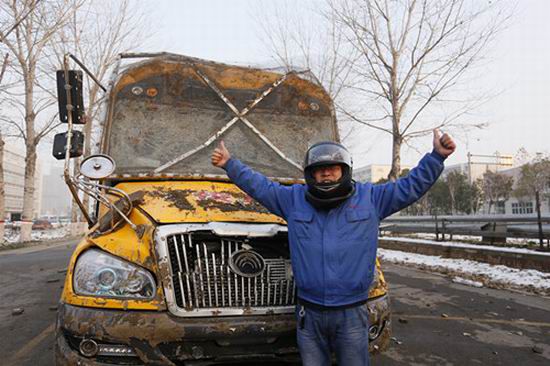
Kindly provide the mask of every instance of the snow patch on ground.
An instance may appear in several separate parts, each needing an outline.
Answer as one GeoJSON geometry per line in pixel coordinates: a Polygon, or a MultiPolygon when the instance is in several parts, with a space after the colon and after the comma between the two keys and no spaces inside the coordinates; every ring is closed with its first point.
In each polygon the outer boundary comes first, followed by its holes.
{"type": "MultiPolygon", "coordinates": [[[[512,245],[522,247],[538,247],[538,239],[528,238],[511,238],[506,238],[506,243],[512,245]]],[[[452,240],[471,242],[481,242],[483,237],[479,236],[465,235],[460,235],[452,234],[452,240]]],[[[410,234],[406,234],[406,238],[411,238],[426,239],[434,241],[436,240],[436,234],[424,233],[412,233],[410,234]]]]}
{"type": "Polygon", "coordinates": [[[550,256],[550,253],[541,252],[533,250],[520,248],[514,248],[498,247],[487,245],[482,245],[462,243],[458,242],[444,241],[438,241],[423,239],[409,238],[391,237],[383,236],[378,239],[383,240],[399,242],[415,243],[432,245],[443,246],[449,246],[462,248],[477,249],[492,250],[490,251],[501,252],[517,253],[528,254],[535,254],[539,255],[550,256]]]}
{"type": "Polygon", "coordinates": [[[479,287],[483,287],[483,283],[478,281],[474,281],[462,278],[463,277],[454,277],[452,280],[453,283],[457,283],[466,285],[481,288],[479,287]]]}
{"type": "Polygon", "coordinates": [[[550,273],[546,273],[535,270],[521,269],[517,269],[501,265],[494,265],[470,260],[445,258],[438,256],[432,256],[378,248],[378,254],[382,261],[400,264],[411,265],[419,268],[451,275],[454,277],[459,277],[480,283],[487,287],[520,289],[545,295],[550,295],[550,273]]]}
{"type": "MultiPolygon", "coordinates": [[[[58,239],[66,237],[70,235],[70,226],[63,226],[47,230],[33,230],[31,234],[31,241],[45,241],[58,239]]],[[[7,244],[14,244],[19,242],[19,237],[20,235],[19,231],[11,230],[6,230],[4,239],[7,244]]]]}

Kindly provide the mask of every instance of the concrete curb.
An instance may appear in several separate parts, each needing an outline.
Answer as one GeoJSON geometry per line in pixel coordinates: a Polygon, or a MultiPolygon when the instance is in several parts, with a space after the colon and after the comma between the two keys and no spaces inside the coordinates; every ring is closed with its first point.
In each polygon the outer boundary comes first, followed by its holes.
{"type": "Polygon", "coordinates": [[[503,265],[514,268],[523,269],[532,269],[550,273],[550,256],[526,253],[505,252],[493,250],[470,248],[454,247],[447,245],[438,245],[433,243],[427,244],[413,242],[393,241],[390,239],[379,239],[379,247],[384,249],[395,250],[420,254],[438,256],[457,259],[467,259],[497,265],[503,265]]]}
{"type": "Polygon", "coordinates": [[[82,235],[78,236],[69,236],[61,238],[48,240],[49,241],[33,241],[21,243],[22,244],[16,247],[12,245],[0,246],[0,256],[4,255],[13,254],[18,254],[29,253],[65,245],[70,245],[78,242],[82,239],[82,235]]]}

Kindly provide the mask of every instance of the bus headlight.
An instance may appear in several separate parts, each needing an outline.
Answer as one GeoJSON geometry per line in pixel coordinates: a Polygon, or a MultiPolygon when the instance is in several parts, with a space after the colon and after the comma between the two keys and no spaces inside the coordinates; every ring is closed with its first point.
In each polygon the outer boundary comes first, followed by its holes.
{"type": "Polygon", "coordinates": [[[82,254],[78,259],[74,270],[73,285],[75,293],[80,295],[121,298],[149,299],[153,298],[156,292],[156,286],[154,278],[149,271],[105,252],[95,249],[90,249],[82,254]]]}

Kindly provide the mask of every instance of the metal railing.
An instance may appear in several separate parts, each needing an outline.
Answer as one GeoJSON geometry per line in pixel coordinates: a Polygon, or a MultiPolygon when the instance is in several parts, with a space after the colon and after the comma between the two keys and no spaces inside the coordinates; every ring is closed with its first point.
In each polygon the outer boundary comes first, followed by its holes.
{"type": "Polygon", "coordinates": [[[454,235],[481,236],[481,237],[493,240],[509,238],[526,238],[550,240],[550,216],[541,216],[539,230],[539,221],[536,215],[487,215],[453,216],[447,215],[445,216],[395,216],[384,219],[380,226],[381,233],[387,232],[398,233],[426,233],[435,234],[437,240],[445,239],[447,235],[450,239],[454,235]]]}

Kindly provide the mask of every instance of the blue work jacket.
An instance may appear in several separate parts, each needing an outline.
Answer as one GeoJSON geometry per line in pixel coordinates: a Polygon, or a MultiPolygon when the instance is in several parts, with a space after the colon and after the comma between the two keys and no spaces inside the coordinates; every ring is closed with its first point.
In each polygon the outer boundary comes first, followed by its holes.
{"type": "Polygon", "coordinates": [[[435,152],[425,155],[416,167],[410,171],[409,175],[396,181],[383,184],[355,183],[356,189],[353,195],[335,208],[329,210],[317,209],[306,200],[306,186],[302,184],[286,186],[270,180],[263,175],[253,170],[238,160],[231,158],[224,167],[229,178],[244,191],[274,214],[287,220],[291,259],[299,298],[322,306],[343,306],[368,299],[369,287],[373,279],[378,241],[378,230],[380,220],[402,209],[416,201],[429,190],[443,170],[443,157],[435,152]]]}

